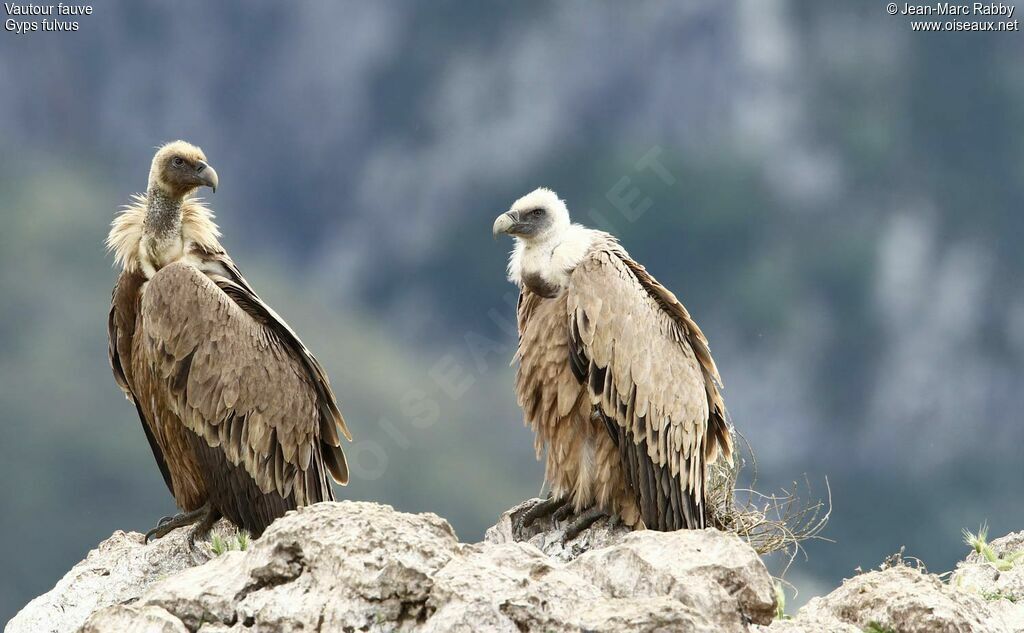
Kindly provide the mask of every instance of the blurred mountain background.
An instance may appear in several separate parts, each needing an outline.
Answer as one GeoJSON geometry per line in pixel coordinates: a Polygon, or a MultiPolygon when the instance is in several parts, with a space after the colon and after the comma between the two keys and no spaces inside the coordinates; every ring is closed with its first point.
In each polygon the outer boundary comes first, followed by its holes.
{"type": "Polygon", "coordinates": [[[681,297],[707,333],[722,373],[732,418],[758,454],[760,489],[771,491],[807,474],[821,496],[828,476],[834,505],[827,543],[812,543],[788,575],[806,598],[905,545],[935,570],[947,569],[964,554],[959,530],[989,521],[993,535],[1024,527],[1020,485],[1024,470],[1024,253],[1024,44],[1019,33],[912,33],[906,18],[887,16],[881,3],[796,2],[584,3],[128,2],[99,3],[75,33],[0,34],[0,482],[0,622],[50,586],[93,545],[116,529],[145,530],[174,510],[131,406],[122,399],[107,366],[105,319],[115,271],[102,243],[116,209],[143,188],[154,145],[179,137],[201,144],[220,174],[222,187],[212,199],[229,251],[258,291],[292,324],[329,371],[357,442],[348,449],[355,477],[342,498],[381,500],[407,511],[433,511],[450,519],[463,540],[477,540],[502,510],[540,491],[543,473],[512,396],[513,290],[503,277],[509,241],[492,242],[490,224],[515,198],[541,184],[557,189],[578,221],[613,230],[633,254],[681,297]]]}

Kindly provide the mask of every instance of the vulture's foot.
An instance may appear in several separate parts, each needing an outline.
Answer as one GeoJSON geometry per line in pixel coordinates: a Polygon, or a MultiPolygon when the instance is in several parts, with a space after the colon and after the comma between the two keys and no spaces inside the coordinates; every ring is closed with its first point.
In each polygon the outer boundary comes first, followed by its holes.
{"type": "Polygon", "coordinates": [[[530,527],[538,520],[554,514],[562,508],[567,507],[571,509],[572,505],[567,498],[550,495],[548,498],[538,503],[515,519],[512,526],[514,535],[518,536],[522,535],[525,530],[530,527]]]}
{"type": "Polygon", "coordinates": [[[205,539],[215,524],[221,517],[222,515],[208,503],[201,509],[204,513],[199,519],[198,523],[189,533],[187,539],[189,547],[194,550],[196,539],[205,539]]]}
{"type": "Polygon", "coordinates": [[[574,514],[574,506],[570,503],[566,503],[553,512],[551,516],[553,523],[559,523],[565,520],[574,514]]]}
{"type": "Polygon", "coordinates": [[[575,538],[599,519],[608,515],[596,506],[585,511],[576,517],[574,521],[567,526],[564,531],[562,540],[563,544],[567,543],[575,538]]]}
{"type": "Polygon", "coordinates": [[[173,517],[164,517],[160,519],[157,526],[147,532],[144,540],[147,544],[151,539],[155,540],[163,537],[175,529],[193,524],[203,518],[204,514],[208,512],[207,505],[196,510],[179,514],[173,517]]]}

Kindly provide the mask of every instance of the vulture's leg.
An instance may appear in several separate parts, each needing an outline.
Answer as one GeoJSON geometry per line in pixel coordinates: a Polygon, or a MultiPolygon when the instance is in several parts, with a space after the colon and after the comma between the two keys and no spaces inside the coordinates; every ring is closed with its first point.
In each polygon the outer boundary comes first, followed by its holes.
{"type": "Polygon", "coordinates": [[[190,548],[195,549],[195,542],[197,538],[203,539],[207,536],[214,525],[223,516],[208,502],[202,509],[206,513],[202,515],[198,523],[189,533],[187,538],[190,548]]]}
{"type": "Polygon", "coordinates": [[[573,522],[566,527],[563,536],[563,543],[567,543],[575,538],[599,519],[608,515],[596,506],[594,506],[577,516],[573,522]]]}
{"type": "Polygon", "coordinates": [[[571,507],[568,497],[556,497],[552,494],[546,499],[536,504],[513,521],[513,534],[520,535],[524,530],[543,517],[549,516],[561,508],[566,506],[571,507]]]}
{"type": "Polygon", "coordinates": [[[171,518],[165,517],[160,520],[157,526],[150,530],[145,535],[145,542],[147,543],[152,539],[158,539],[163,537],[175,529],[193,524],[203,518],[203,517],[208,510],[206,505],[196,510],[179,514],[171,518]]]}

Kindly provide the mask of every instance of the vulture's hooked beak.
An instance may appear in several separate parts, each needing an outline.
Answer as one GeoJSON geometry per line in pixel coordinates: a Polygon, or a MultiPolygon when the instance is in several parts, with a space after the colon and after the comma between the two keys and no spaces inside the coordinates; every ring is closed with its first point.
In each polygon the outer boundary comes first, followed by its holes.
{"type": "Polygon", "coordinates": [[[492,235],[496,240],[499,234],[506,234],[515,235],[517,229],[521,226],[520,219],[518,212],[510,211],[497,217],[492,228],[492,235]]]}
{"type": "Polygon", "coordinates": [[[218,184],[218,176],[214,168],[204,161],[197,161],[197,176],[203,184],[210,187],[215,194],[218,184]]]}

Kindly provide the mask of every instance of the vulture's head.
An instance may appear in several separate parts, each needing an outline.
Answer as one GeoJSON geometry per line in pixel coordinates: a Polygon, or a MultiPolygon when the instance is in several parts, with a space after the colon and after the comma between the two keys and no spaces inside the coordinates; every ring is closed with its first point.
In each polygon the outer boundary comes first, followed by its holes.
{"type": "Polygon", "coordinates": [[[181,140],[168,143],[159,148],[153,159],[149,179],[149,189],[156,187],[170,196],[183,197],[201,186],[209,186],[215,193],[218,183],[217,172],[209,165],[201,148],[181,140]]]}
{"type": "Polygon", "coordinates": [[[493,225],[492,231],[495,238],[500,234],[507,234],[527,243],[541,243],[569,228],[571,224],[568,211],[564,202],[552,190],[541,187],[515,201],[508,212],[497,217],[493,225]]]}

